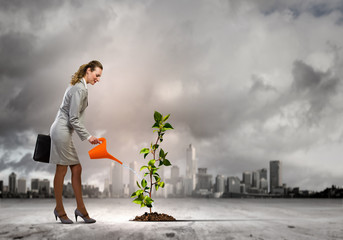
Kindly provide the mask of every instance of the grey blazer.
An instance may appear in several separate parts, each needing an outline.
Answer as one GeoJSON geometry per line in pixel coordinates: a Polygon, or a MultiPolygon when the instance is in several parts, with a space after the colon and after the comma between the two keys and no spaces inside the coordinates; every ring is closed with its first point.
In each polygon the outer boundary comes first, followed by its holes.
{"type": "Polygon", "coordinates": [[[70,128],[74,129],[82,141],[86,140],[90,135],[90,134],[85,127],[83,123],[84,116],[85,110],[88,105],[88,91],[82,82],[78,82],[73,86],[68,87],[66,91],[61,105],[56,118],[63,121],[64,119],[70,128]]]}
{"type": "Polygon", "coordinates": [[[71,165],[78,164],[79,162],[78,156],[72,140],[72,134],[75,130],[78,135],[82,141],[86,140],[90,136],[90,134],[85,127],[83,121],[85,110],[88,105],[88,92],[86,88],[82,82],[79,82],[74,85],[68,87],[64,95],[62,103],[58,111],[56,118],[50,129],[51,142],[50,159],[50,163],[58,164],[63,165],[71,165]]]}

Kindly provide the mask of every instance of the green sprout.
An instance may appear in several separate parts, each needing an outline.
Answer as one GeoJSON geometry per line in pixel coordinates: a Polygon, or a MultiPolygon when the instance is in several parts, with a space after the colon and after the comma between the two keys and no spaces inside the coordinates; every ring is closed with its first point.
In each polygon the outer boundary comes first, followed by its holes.
{"type": "Polygon", "coordinates": [[[154,187],[156,191],[160,188],[164,188],[165,184],[161,179],[157,171],[160,166],[171,166],[170,161],[166,157],[168,153],[163,150],[160,145],[163,141],[164,136],[166,131],[173,129],[172,125],[170,123],[166,122],[170,116],[170,114],[164,116],[155,110],[154,115],[155,124],[151,127],[154,129],[153,132],[157,132],[157,138],[155,143],[151,143],[150,148],[145,148],[141,149],[140,154],[144,154],[144,160],[150,154],[152,155],[152,159],[148,163],[147,165],[143,165],[140,169],[140,171],[145,170],[144,177],[140,183],[137,180],[136,182],[139,189],[133,193],[132,192],[131,198],[136,198],[132,201],[142,207],[148,207],[151,213],[152,204],[154,201],[151,197],[152,191],[154,187]],[[149,182],[144,178],[148,175],[149,182]],[[158,163],[158,167],[154,165],[158,163]],[[156,155],[158,151],[158,156],[156,155]]]}

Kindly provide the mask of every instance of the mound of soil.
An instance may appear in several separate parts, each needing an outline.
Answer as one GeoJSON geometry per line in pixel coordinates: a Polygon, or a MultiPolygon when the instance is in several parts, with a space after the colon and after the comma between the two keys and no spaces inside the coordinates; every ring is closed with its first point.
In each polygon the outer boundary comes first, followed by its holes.
{"type": "Polygon", "coordinates": [[[133,218],[133,221],[175,221],[177,220],[173,217],[169,215],[165,214],[160,214],[156,212],[150,213],[145,212],[144,214],[140,216],[136,216],[134,220],[133,218]]]}

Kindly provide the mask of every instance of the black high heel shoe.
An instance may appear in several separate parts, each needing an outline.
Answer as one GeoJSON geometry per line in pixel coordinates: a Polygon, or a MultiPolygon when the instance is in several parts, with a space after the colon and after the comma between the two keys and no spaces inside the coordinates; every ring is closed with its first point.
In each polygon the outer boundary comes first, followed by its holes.
{"type": "Polygon", "coordinates": [[[68,218],[69,219],[65,219],[61,218],[67,216],[68,215],[64,214],[60,216],[58,214],[55,208],[54,210],[54,214],[57,222],[57,217],[59,218],[63,225],[64,224],[71,224],[74,222],[68,218]]]}
{"type": "Polygon", "coordinates": [[[83,219],[85,223],[95,223],[96,221],[96,220],[89,217],[88,213],[85,215],[83,215],[77,208],[75,211],[75,218],[77,223],[77,217],[79,216],[83,219]]]}

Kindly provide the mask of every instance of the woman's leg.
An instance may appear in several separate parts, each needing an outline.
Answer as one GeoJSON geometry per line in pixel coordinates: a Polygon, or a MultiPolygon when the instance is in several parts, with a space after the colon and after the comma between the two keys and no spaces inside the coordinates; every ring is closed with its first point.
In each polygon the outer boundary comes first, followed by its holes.
{"type": "Polygon", "coordinates": [[[67,170],[67,166],[57,164],[56,166],[56,170],[54,180],[54,189],[56,204],[56,210],[59,216],[61,216],[65,214],[65,212],[62,200],[62,194],[63,190],[64,178],[66,174],[67,170]]]}
{"type": "Polygon", "coordinates": [[[81,177],[82,169],[81,164],[76,164],[78,165],[72,165],[70,166],[72,174],[72,185],[74,192],[77,204],[77,209],[84,215],[88,214],[87,213],[83,200],[82,195],[82,184],[81,177]]]}

